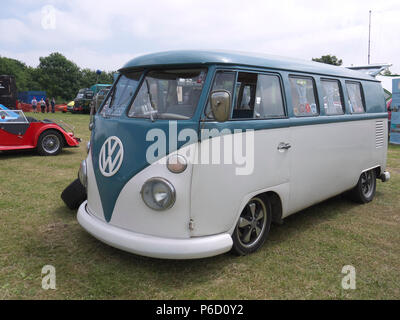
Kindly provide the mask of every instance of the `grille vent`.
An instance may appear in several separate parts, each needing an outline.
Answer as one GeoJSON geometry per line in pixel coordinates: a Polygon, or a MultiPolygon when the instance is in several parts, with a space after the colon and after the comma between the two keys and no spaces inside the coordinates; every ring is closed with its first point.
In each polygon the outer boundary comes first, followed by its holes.
{"type": "Polygon", "coordinates": [[[376,148],[380,148],[384,146],[384,125],[383,121],[376,121],[376,148]]]}

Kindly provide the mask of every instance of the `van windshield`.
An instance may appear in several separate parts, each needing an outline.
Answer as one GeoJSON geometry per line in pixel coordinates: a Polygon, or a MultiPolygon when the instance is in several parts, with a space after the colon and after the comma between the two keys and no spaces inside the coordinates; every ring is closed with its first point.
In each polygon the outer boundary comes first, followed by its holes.
{"type": "Polygon", "coordinates": [[[109,95],[102,108],[100,114],[104,117],[112,117],[121,116],[124,111],[128,106],[131,101],[136,90],[141,76],[143,72],[132,72],[125,74],[121,75],[116,84],[111,90],[111,94],[109,95]]]}
{"type": "Polygon", "coordinates": [[[203,87],[206,76],[206,69],[180,69],[178,70],[165,70],[149,71],[144,78],[142,82],[139,90],[129,110],[128,116],[132,117],[156,119],[175,119],[180,120],[190,119],[196,110],[203,87]]]}

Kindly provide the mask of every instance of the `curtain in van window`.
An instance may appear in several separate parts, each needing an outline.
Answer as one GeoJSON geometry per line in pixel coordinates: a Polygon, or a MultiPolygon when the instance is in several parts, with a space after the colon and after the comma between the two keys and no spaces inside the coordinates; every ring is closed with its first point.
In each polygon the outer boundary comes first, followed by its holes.
{"type": "Polygon", "coordinates": [[[310,78],[306,78],[295,76],[289,77],[291,88],[292,102],[294,115],[299,117],[308,116],[314,116],[319,114],[315,97],[315,88],[313,80],[310,78]]]}
{"type": "Polygon", "coordinates": [[[323,91],[323,100],[325,112],[328,115],[336,115],[344,113],[342,102],[342,98],[341,91],[339,86],[339,82],[336,80],[321,80],[323,91]]]}

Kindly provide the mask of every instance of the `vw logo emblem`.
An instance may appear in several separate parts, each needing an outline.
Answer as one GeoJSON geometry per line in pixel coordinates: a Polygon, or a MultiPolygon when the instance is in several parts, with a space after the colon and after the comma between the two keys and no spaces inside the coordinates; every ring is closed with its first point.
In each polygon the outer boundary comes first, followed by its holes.
{"type": "Polygon", "coordinates": [[[107,139],[104,143],[101,149],[99,159],[99,168],[104,177],[110,177],[116,174],[122,165],[124,152],[123,145],[121,141],[118,137],[112,136],[107,139]]]}

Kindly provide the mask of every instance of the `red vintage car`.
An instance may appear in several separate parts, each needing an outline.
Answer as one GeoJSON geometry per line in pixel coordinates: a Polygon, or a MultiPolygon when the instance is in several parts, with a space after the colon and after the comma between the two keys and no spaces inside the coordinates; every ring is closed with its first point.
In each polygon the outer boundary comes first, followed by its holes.
{"type": "Polygon", "coordinates": [[[26,117],[22,110],[9,110],[0,104],[0,151],[31,149],[36,149],[39,154],[43,156],[53,156],[59,154],[63,147],[79,147],[80,138],[74,137],[73,128],[61,121],[49,120],[45,120],[41,121],[31,117],[26,117]]]}

